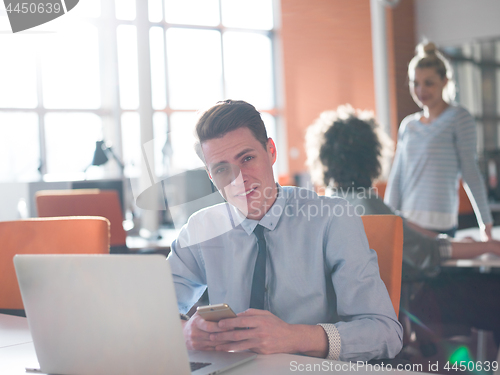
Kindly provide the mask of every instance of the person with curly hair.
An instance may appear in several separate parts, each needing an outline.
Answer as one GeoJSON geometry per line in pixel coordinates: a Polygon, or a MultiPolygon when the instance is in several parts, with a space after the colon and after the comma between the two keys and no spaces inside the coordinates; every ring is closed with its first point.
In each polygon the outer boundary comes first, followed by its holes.
{"type": "MultiPolygon", "coordinates": [[[[500,340],[500,302],[497,297],[500,286],[500,276],[496,274],[473,274],[457,275],[442,271],[441,263],[450,258],[473,258],[485,253],[493,253],[500,256],[500,242],[493,240],[486,242],[456,241],[428,231],[428,235],[423,234],[403,218],[404,241],[403,246],[403,279],[416,280],[425,280],[424,286],[412,304],[411,312],[427,324],[439,330],[442,322],[453,329],[460,327],[487,329],[494,330],[496,339],[500,340]]],[[[326,111],[307,129],[306,138],[307,164],[313,181],[317,187],[326,187],[326,195],[343,197],[354,207],[353,212],[365,215],[397,214],[381,200],[372,184],[380,175],[383,169],[383,158],[390,159],[391,141],[375,121],[371,112],[356,110],[348,105],[338,107],[336,111],[326,111]]]]}
{"type": "Polygon", "coordinates": [[[384,198],[385,203],[413,223],[428,230],[453,236],[457,228],[459,200],[458,195],[459,178],[462,178],[464,186],[475,209],[476,216],[483,238],[491,240],[492,217],[487,200],[485,184],[477,164],[476,138],[476,122],[467,110],[453,101],[455,93],[452,77],[452,70],[448,61],[437,49],[434,43],[422,43],[417,46],[417,52],[409,65],[408,72],[411,96],[423,110],[408,116],[403,120],[399,128],[398,141],[396,153],[384,198]]]}

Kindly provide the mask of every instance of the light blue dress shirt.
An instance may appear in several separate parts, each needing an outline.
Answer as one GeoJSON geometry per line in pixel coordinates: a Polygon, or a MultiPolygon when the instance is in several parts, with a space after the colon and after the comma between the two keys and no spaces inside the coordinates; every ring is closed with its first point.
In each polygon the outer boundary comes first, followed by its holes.
{"type": "Polygon", "coordinates": [[[210,304],[228,303],[237,314],[249,308],[253,272],[258,250],[257,240],[252,231],[258,223],[265,227],[264,233],[267,249],[265,309],[289,324],[321,324],[327,333],[330,346],[328,358],[344,360],[363,360],[394,357],[402,348],[402,328],[397,319],[386,288],[380,277],[376,252],[369,249],[361,219],[346,201],[340,198],[321,197],[310,190],[278,186],[278,198],[260,222],[244,218],[234,207],[226,203],[196,212],[182,229],[178,238],[173,242],[169,259],[174,279],[180,313],[186,313],[208,287],[210,304]]]}

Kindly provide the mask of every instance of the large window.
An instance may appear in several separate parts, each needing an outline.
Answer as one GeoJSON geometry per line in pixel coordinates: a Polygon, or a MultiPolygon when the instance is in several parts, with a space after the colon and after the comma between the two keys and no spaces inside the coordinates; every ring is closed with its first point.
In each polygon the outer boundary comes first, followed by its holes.
{"type": "Polygon", "coordinates": [[[136,0],[84,0],[65,16],[27,32],[11,34],[5,12],[0,14],[0,50],[0,154],[2,158],[0,181],[22,181],[111,177],[120,175],[122,169],[112,160],[103,167],[90,167],[96,141],[104,139],[125,164],[124,174],[128,177],[137,177],[141,172],[141,142],[145,142],[143,127],[153,128],[155,165],[151,166],[158,177],[201,166],[192,148],[197,111],[224,99],[243,99],[255,105],[261,112],[271,137],[276,138],[276,124],[281,112],[277,107],[275,86],[273,0],[136,0]]]}

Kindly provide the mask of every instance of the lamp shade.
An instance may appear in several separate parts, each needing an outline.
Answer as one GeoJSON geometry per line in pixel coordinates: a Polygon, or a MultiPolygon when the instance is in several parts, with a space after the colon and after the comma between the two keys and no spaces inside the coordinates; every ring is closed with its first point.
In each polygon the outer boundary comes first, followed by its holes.
{"type": "Polygon", "coordinates": [[[104,145],[104,141],[96,141],[96,147],[93,158],[92,165],[99,166],[105,164],[108,160],[108,158],[106,154],[104,149],[106,146],[104,145]]]}

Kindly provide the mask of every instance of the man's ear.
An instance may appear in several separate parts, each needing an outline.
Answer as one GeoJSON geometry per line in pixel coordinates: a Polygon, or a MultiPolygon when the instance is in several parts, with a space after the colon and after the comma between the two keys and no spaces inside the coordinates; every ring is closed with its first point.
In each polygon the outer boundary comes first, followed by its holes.
{"type": "Polygon", "coordinates": [[[274,165],[275,161],[276,163],[277,155],[277,151],[276,146],[273,140],[269,136],[267,143],[267,151],[270,157],[271,164],[274,165]]]}

